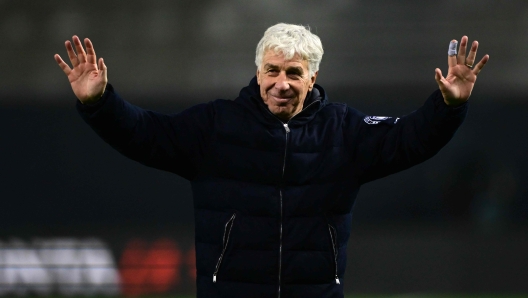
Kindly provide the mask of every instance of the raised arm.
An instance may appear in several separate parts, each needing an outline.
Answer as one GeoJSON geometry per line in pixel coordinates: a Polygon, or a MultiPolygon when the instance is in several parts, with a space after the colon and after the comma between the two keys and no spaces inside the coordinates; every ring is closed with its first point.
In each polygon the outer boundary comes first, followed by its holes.
{"type": "Polygon", "coordinates": [[[85,38],[84,43],[86,47],[86,53],[78,36],[73,36],[73,43],[75,46],[75,52],[70,41],[66,41],[65,45],[68,56],[72,65],[72,69],[57,53],[54,57],[57,63],[67,76],[73,91],[76,96],[83,104],[88,103],[95,103],[100,99],[104,92],[108,81],[107,76],[107,68],[102,58],[99,59],[98,63],[92,43],[88,38],[85,38]]]}
{"type": "Polygon", "coordinates": [[[56,53],[55,60],[67,76],[73,91],[78,99],[77,108],[81,116],[102,139],[125,156],[148,166],[167,171],[173,172],[187,179],[192,179],[196,173],[207,146],[208,139],[211,133],[210,127],[214,113],[212,104],[203,104],[192,107],[178,114],[167,115],[143,109],[126,102],[117,94],[107,80],[107,68],[102,58],[96,63],[97,59],[92,43],[87,37],[84,41],[85,51],[78,37],[73,35],[73,44],[69,41],[65,42],[66,50],[70,60],[72,68],[56,53]]]}
{"type": "Polygon", "coordinates": [[[463,36],[461,41],[459,53],[456,57],[456,45],[451,43],[448,60],[449,69],[447,76],[443,77],[439,68],[435,69],[436,79],[440,90],[433,93],[421,108],[401,118],[392,117],[370,117],[351,110],[349,118],[349,125],[354,128],[357,139],[351,139],[360,145],[355,147],[357,162],[360,166],[359,178],[362,183],[370,181],[405,169],[424,161],[437,153],[452,137],[465,118],[468,107],[466,103],[474,86],[477,76],[489,59],[488,55],[484,56],[477,65],[473,67],[479,42],[474,42],[466,59],[467,36],[463,36]]]}

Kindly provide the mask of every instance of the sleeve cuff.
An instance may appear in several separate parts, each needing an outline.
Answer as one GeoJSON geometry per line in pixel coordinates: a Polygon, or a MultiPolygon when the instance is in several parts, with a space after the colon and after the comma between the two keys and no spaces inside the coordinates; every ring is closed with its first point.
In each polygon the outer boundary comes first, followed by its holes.
{"type": "Polygon", "coordinates": [[[436,111],[440,111],[444,110],[449,115],[454,116],[460,114],[466,113],[469,107],[469,101],[467,101],[455,107],[448,106],[444,101],[441,91],[438,88],[433,94],[433,99],[436,111]]]}
{"type": "Polygon", "coordinates": [[[98,110],[106,103],[108,99],[114,92],[113,86],[111,84],[107,84],[105,90],[105,91],[101,97],[97,102],[84,104],[80,101],[78,99],[76,104],[78,109],[83,112],[92,113],[98,110]]]}

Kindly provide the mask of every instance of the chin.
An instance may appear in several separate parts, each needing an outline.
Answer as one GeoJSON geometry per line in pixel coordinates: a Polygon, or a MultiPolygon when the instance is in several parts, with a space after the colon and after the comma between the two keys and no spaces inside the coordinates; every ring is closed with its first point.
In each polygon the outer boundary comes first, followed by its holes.
{"type": "Polygon", "coordinates": [[[291,117],[291,113],[282,112],[280,113],[273,113],[276,117],[284,121],[286,121],[290,119],[291,117]]]}
{"type": "Polygon", "coordinates": [[[268,108],[271,113],[282,120],[288,120],[292,116],[294,108],[290,105],[268,105],[268,108]]]}

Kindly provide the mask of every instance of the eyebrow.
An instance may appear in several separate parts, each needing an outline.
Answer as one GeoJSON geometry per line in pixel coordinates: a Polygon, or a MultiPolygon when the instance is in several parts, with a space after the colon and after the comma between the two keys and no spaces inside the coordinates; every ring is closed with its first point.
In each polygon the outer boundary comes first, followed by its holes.
{"type": "MultiPolygon", "coordinates": [[[[302,75],[304,72],[302,68],[303,67],[299,67],[291,66],[286,69],[287,73],[289,70],[290,72],[293,71],[297,74],[298,74],[302,75]]],[[[265,64],[264,68],[267,69],[271,68],[272,69],[277,69],[281,68],[279,66],[268,63],[266,64],[265,64]]]]}

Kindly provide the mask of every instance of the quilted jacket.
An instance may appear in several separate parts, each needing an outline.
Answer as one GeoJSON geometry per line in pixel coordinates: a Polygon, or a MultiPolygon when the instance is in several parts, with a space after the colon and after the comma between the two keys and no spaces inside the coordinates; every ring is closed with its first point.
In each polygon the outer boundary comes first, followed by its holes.
{"type": "Polygon", "coordinates": [[[84,120],[108,143],[124,155],[148,166],[175,173],[189,180],[192,186],[194,200],[197,279],[197,297],[202,298],[269,298],[273,297],[326,298],[343,297],[343,277],[345,273],[347,244],[349,240],[353,205],[361,184],[408,168],[433,156],[450,140],[466,115],[467,103],[454,109],[446,106],[439,91],[435,91],[419,109],[403,117],[368,116],[344,104],[330,103],[324,89],[318,85],[308,94],[303,111],[284,123],[272,114],[259,96],[259,88],[254,77],[235,100],[218,100],[194,106],[178,114],[166,115],[142,109],[125,102],[109,84],[102,99],[94,105],[76,104],[84,120]]]}

